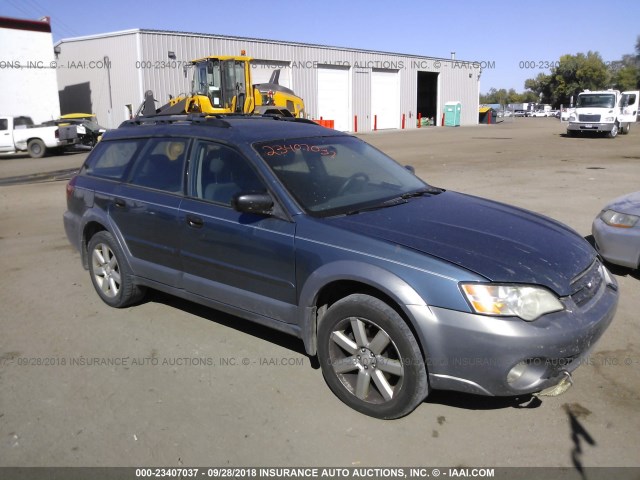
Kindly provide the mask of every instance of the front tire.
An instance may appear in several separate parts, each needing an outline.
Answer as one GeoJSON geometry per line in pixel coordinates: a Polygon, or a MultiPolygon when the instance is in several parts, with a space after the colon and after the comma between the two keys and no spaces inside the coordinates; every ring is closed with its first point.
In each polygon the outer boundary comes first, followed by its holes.
{"type": "Polygon", "coordinates": [[[88,243],[89,265],[90,276],[95,289],[102,300],[109,305],[116,308],[123,308],[141,300],[145,293],[144,289],[134,283],[133,276],[124,260],[124,254],[111,234],[105,230],[95,234],[88,243]]]}
{"type": "Polygon", "coordinates": [[[381,419],[392,419],[405,416],[416,408],[428,394],[427,371],[421,351],[410,328],[397,312],[381,300],[364,294],[353,294],[342,299],[331,306],[321,320],[318,330],[318,356],[326,382],[333,392],[345,403],[359,412],[381,419]]]}
{"type": "Polygon", "coordinates": [[[614,123],[614,124],[611,130],[608,134],[607,136],[610,138],[615,138],[617,135],[619,131],[618,123],[614,123]]]}
{"type": "Polygon", "coordinates": [[[43,141],[39,139],[33,139],[28,142],[27,148],[28,152],[31,158],[43,158],[46,152],[46,147],[43,141]]]}

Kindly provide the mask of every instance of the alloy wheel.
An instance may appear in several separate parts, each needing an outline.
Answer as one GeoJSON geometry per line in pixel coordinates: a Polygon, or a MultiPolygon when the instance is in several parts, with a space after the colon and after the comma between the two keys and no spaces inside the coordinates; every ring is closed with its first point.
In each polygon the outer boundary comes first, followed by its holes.
{"type": "Polygon", "coordinates": [[[395,394],[401,389],[405,372],[398,349],[389,335],[385,330],[372,322],[363,318],[349,317],[340,322],[330,336],[329,354],[330,362],[335,374],[347,390],[361,400],[369,403],[378,404],[392,400],[395,394]]]}
{"type": "Polygon", "coordinates": [[[94,248],[92,254],[92,261],[94,278],[98,287],[106,297],[113,298],[117,296],[121,285],[121,278],[120,271],[117,259],[114,253],[109,246],[103,243],[98,243],[94,248]]]}

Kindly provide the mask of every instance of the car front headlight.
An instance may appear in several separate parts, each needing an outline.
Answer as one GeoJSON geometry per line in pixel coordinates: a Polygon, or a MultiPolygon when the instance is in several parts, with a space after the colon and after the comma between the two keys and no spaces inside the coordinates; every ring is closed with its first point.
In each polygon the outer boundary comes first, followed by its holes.
{"type": "Polygon", "coordinates": [[[532,321],[547,313],[563,310],[564,306],[552,292],[543,287],[522,285],[463,283],[461,289],[475,312],[480,314],[496,316],[516,316],[526,321],[532,321]]]}
{"type": "Polygon", "coordinates": [[[605,122],[613,122],[615,119],[615,117],[606,117],[604,118],[605,122]]]}
{"type": "Polygon", "coordinates": [[[576,121],[577,117],[575,114],[570,114],[569,119],[569,121],[573,122],[576,121]]]}
{"type": "Polygon", "coordinates": [[[630,228],[636,225],[640,217],[633,215],[626,214],[617,212],[613,210],[604,210],[600,215],[601,220],[608,225],[613,227],[624,228],[630,228]]]}

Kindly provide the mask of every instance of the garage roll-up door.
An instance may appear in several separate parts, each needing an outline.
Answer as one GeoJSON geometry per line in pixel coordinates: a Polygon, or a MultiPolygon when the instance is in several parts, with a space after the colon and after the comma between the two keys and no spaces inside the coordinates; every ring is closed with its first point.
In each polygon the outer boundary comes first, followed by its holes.
{"type": "Polygon", "coordinates": [[[377,116],[377,129],[396,129],[400,127],[400,91],[399,72],[395,70],[389,70],[373,69],[371,77],[371,128],[373,129],[375,120],[374,116],[377,116]]]}
{"type": "Polygon", "coordinates": [[[334,120],[334,127],[336,130],[347,131],[351,130],[351,118],[350,85],[349,76],[350,72],[349,68],[328,66],[319,66],[317,70],[318,80],[318,113],[317,118],[321,117],[326,120],[334,120]]]}

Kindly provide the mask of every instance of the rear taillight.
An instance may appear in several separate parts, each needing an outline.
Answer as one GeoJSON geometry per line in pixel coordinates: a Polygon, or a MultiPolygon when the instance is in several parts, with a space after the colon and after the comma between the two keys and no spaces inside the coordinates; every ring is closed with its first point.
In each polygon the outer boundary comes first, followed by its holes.
{"type": "Polygon", "coordinates": [[[67,184],[66,187],[66,193],[67,201],[69,201],[72,197],[75,189],[75,185],[77,181],[78,176],[73,176],[67,184]]]}

